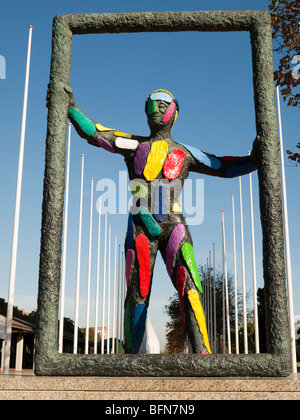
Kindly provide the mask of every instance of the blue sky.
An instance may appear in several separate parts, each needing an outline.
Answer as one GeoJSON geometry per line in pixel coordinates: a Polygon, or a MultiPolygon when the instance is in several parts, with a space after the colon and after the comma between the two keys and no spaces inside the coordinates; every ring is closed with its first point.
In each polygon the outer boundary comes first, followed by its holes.
{"type": "MultiPolygon", "coordinates": [[[[71,83],[78,105],[96,121],[125,132],[148,135],[148,128],[144,112],[144,100],[154,89],[163,88],[172,92],[180,102],[180,113],[173,130],[173,139],[218,155],[246,155],[256,135],[255,128],[250,38],[248,33],[182,33],[160,34],[143,34],[87,35],[74,37],[72,59],[71,83]]],[[[0,297],[7,299],[14,206],[19,147],[28,34],[28,26],[33,25],[32,51],[24,164],[15,300],[15,304],[29,311],[36,308],[43,178],[47,112],[45,101],[50,68],[52,20],[55,15],[69,13],[181,10],[241,10],[245,9],[266,10],[270,1],[260,0],[197,1],[193,0],[136,1],[104,0],[100,2],[88,0],[84,2],[62,0],[49,2],[16,0],[2,7],[0,22],[0,54],[6,59],[6,79],[0,79],[0,135],[2,148],[0,170],[2,204],[0,208],[0,297]]],[[[112,178],[118,186],[119,172],[126,169],[122,158],[87,145],[72,130],[69,229],[67,258],[66,315],[74,319],[74,303],[77,245],[81,154],[85,153],[84,218],[81,287],[81,326],[85,321],[85,304],[88,242],[90,178],[95,177],[95,184],[102,178],[112,178]]],[[[232,244],[231,195],[235,195],[237,246],[239,250],[239,208],[238,179],[229,180],[204,176],[204,223],[191,227],[198,264],[204,264],[214,241],[216,246],[217,265],[221,266],[221,210],[225,211],[228,269],[232,271],[232,244]]],[[[300,248],[298,237],[300,232],[298,187],[300,168],[291,165],[286,158],[286,169],[295,313],[300,314],[299,256],[300,248]]],[[[155,273],[150,314],[155,329],[162,336],[166,319],[161,310],[174,291],[162,262],[158,261],[155,273]]],[[[252,289],[252,275],[248,177],[243,177],[243,193],[247,290],[252,289]]],[[[298,140],[299,111],[282,105],[284,143],[285,149],[293,149],[298,140]]],[[[262,286],[261,233],[259,212],[257,174],[253,178],[258,286],[262,286]]],[[[118,242],[123,246],[127,220],[127,215],[111,215],[108,222],[112,224],[112,235],[118,234],[118,242]]],[[[92,301],[94,297],[95,254],[93,255],[92,301]]],[[[239,286],[241,286],[240,259],[238,254],[239,286]]],[[[95,223],[93,248],[95,252],[96,227],[95,223]]],[[[192,175],[193,180],[200,176],[192,175]]]]}

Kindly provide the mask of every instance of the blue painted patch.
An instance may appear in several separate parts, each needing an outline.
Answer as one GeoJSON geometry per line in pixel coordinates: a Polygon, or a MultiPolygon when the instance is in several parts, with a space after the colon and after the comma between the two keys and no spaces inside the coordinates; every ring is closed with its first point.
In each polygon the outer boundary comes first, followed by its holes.
{"type": "Polygon", "coordinates": [[[154,215],[155,219],[159,222],[161,222],[166,219],[167,213],[167,191],[165,186],[161,185],[160,185],[156,187],[155,194],[154,211],[154,215]]]}
{"type": "Polygon", "coordinates": [[[134,245],[135,240],[134,231],[133,217],[132,213],[129,212],[128,225],[127,230],[126,245],[127,249],[132,249],[134,245]]]}
{"type": "Polygon", "coordinates": [[[226,172],[228,178],[231,178],[240,176],[248,174],[258,169],[255,163],[247,163],[249,164],[239,165],[235,165],[228,168],[226,172]]]}
{"type": "Polygon", "coordinates": [[[213,169],[219,169],[223,163],[217,158],[209,155],[189,145],[184,144],[180,143],[189,150],[192,155],[201,163],[208,167],[209,167],[213,169]]]}
{"type": "Polygon", "coordinates": [[[133,312],[132,322],[133,324],[133,353],[136,354],[138,353],[143,337],[145,330],[145,326],[147,314],[147,308],[145,304],[139,304],[134,307],[133,312]]]}

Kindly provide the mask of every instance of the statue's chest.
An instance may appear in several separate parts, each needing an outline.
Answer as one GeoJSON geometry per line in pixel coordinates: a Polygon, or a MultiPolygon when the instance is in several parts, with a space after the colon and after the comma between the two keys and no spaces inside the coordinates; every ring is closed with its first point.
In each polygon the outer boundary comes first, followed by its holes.
{"type": "Polygon", "coordinates": [[[163,140],[153,142],[151,146],[147,143],[143,143],[139,145],[135,153],[134,160],[134,171],[136,176],[138,177],[143,175],[147,181],[151,181],[157,178],[162,171],[161,177],[170,180],[177,178],[181,174],[185,159],[185,154],[184,150],[178,148],[170,150],[171,148],[169,144],[163,140]]]}

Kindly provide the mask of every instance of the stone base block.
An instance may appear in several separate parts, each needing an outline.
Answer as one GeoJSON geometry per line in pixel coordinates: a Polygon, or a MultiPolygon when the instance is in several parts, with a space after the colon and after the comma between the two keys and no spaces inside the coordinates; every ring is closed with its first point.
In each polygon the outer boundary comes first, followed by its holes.
{"type": "Polygon", "coordinates": [[[88,377],[37,377],[33,375],[0,375],[0,400],[104,400],[108,401],[117,400],[171,401],[180,400],[184,401],[203,400],[300,400],[300,374],[281,379],[267,378],[189,378],[114,378],[88,377]]]}

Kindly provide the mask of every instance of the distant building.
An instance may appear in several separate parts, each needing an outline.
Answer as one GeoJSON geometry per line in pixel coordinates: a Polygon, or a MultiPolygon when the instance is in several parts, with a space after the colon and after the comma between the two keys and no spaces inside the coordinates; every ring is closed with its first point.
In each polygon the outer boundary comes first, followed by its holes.
{"type": "MultiPolygon", "coordinates": [[[[108,336],[108,331],[106,327],[104,327],[104,340],[106,340],[108,336]]],[[[97,333],[101,335],[102,338],[102,327],[98,327],[97,329],[97,333]]]]}
{"type": "MultiPolygon", "coordinates": [[[[14,317],[12,323],[12,336],[11,345],[10,368],[17,371],[21,371],[25,369],[34,369],[34,348],[36,328],[34,324],[14,317]]],[[[4,355],[4,350],[6,334],[5,332],[6,328],[6,317],[0,315],[0,361],[1,371],[3,371],[4,355]]]]}
{"type": "MultiPolygon", "coordinates": [[[[15,371],[34,370],[35,335],[36,333],[36,325],[18,318],[14,317],[12,323],[12,337],[11,346],[10,369],[14,369],[15,371]]],[[[0,316],[0,372],[3,372],[4,358],[4,353],[6,334],[6,317],[1,315],[0,316]]],[[[63,337],[63,353],[73,353],[73,349],[74,335],[69,332],[64,332],[63,337]]],[[[81,337],[78,337],[78,354],[85,354],[85,339],[81,337]]],[[[107,343],[108,331],[106,327],[104,327],[104,352],[107,353],[107,343]]],[[[94,349],[94,342],[89,341],[89,353],[93,353],[94,349]]],[[[101,354],[101,341],[97,343],[97,353],[101,354]]],[[[102,326],[97,329],[98,334],[102,335],[102,326]]],[[[118,347],[118,340],[115,338],[115,346],[118,347]]],[[[112,338],[110,338],[110,350],[112,347],[112,338]]],[[[94,330],[92,327],[90,330],[94,330]]]]}

